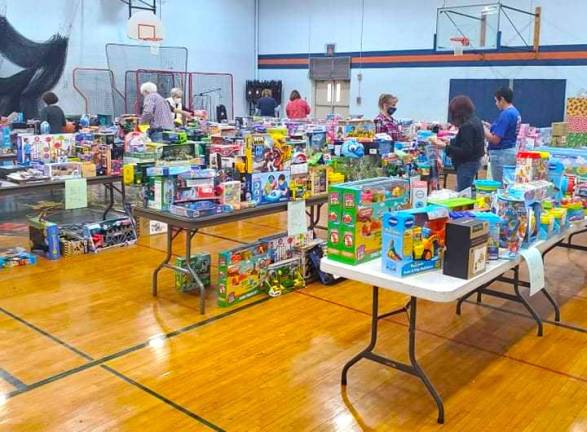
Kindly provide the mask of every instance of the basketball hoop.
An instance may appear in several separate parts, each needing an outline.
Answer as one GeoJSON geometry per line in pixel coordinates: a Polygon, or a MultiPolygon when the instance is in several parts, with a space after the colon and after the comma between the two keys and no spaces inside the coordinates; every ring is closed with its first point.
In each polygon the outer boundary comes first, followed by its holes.
{"type": "Polygon", "coordinates": [[[450,38],[450,42],[453,49],[453,54],[456,56],[461,56],[463,55],[464,47],[466,47],[470,46],[470,41],[467,37],[463,36],[456,36],[450,38]]]}
{"type": "Polygon", "coordinates": [[[151,50],[151,54],[158,55],[160,44],[164,37],[164,29],[160,18],[150,11],[138,11],[129,18],[127,25],[127,34],[129,38],[146,42],[149,44],[151,50]]]}

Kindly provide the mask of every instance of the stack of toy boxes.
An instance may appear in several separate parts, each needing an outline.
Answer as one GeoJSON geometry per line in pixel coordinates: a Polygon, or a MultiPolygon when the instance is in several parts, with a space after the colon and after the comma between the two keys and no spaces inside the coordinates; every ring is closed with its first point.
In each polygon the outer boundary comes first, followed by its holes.
{"type": "Polygon", "coordinates": [[[441,269],[445,234],[444,228],[449,216],[448,208],[437,206],[428,206],[423,208],[384,213],[383,221],[382,264],[382,271],[397,276],[401,277],[433,269],[441,269]]]}
{"type": "Polygon", "coordinates": [[[515,177],[516,183],[526,183],[538,180],[546,180],[548,176],[548,166],[549,154],[545,152],[525,151],[517,153],[515,177]]]}
{"type": "Polygon", "coordinates": [[[587,97],[573,97],[567,99],[566,117],[566,121],[568,125],[568,134],[566,140],[566,145],[569,147],[582,147],[587,146],[587,97]]]}
{"type": "Polygon", "coordinates": [[[270,263],[269,249],[267,242],[258,242],[250,245],[247,245],[221,252],[219,255],[218,268],[218,283],[217,287],[218,301],[219,306],[228,306],[242,301],[259,293],[266,275],[267,269],[270,263]]]}
{"type": "Polygon", "coordinates": [[[309,230],[306,234],[299,237],[288,236],[287,232],[259,239],[259,243],[267,243],[270,262],[266,276],[263,282],[263,289],[273,296],[277,296],[295,289],[302,288],[305,284],[303,274],[301,254],[298,248],[293,247],[305,244],[313,238],[313,232],[309,230]]]}
{"type": "MultiPolygon", "coordinates": [[[[211,257],[209,253],[198,253],[191,256],[190,262],[190,266],[195,272],[204,286],[204,287],[208,288],[211,283],[210,268],[211,270],[211,257]]],[[[178,291],[183,292],[190,292],[198,289],[197,285],[190,276],[182,272],[175,272],[175,286],[178,291]]],[[[185,257],[177,257],[175,263],[176,266],[183,268],[187,268],[185,257]]]]}
{"type": "Polygon", "coordinates": [[[381,249],[381,218],[386,211],[404,208],[409,200],[409,181],[402,179],[382,177],[330,186],[329,191],[328,226],[328,257],[334,260],[353,265],[379,257],[381,249]]]}

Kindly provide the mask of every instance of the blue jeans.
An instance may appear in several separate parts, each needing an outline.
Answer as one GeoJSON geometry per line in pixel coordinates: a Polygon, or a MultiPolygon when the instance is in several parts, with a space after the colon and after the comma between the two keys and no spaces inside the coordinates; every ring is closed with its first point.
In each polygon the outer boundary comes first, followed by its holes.
{"type": "Polygon", "coordinates": [[[480,167],[480,161],[479,160],[475,161],[471,161],[462,163],[458,165],[456,169],[457,177],[457,190],[459,192],[472,186],[474,180],[480,167]]]}
{"type": "Polygon", "coordinates": [[[508,148],[510,149],[496,150],[489,150],[489,154],[491,167],[491,172],[493,180],[503,183],[503,165],[516,165],[516,156],[517,150],[514,148],[508,148]]]}

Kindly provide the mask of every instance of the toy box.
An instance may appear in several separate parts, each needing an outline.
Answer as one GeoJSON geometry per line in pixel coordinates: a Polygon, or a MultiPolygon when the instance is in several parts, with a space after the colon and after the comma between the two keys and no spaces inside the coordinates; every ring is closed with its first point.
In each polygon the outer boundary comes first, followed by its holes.
{"type": "Polygon", "coordinates": [[[83,228],[84,235],[88,242],[88,250],[92,252],[98,252],[102,250],[114,247],[120,247],[136,243],[137,238],[136,231],[133,223],[131,219],[127,217],[122,217],[93,223],[85,224],[83,228]]]}
{"type": "Polygon", "coordinates": [[[147,202],[148,207],[160,210],[168,210],[173,203],[175,187],[174,186],[174,179],[167,177],[154,177],[149,179],[149,190],[147,194],[148,201],[147,202]]]}
{"type": "Polygon", "coordinates": [[[427,204],[428,190],[428,186],[427,182],[418,180],[413,182],[412,183],[410,188],[411,196],[411,200],[410,198],[412,208],[424,208],[427,204]]]}
{"type": "Polygon", "coordinates": [[[267,243],[262,242],[258,242],[253,244],[239,247],[219,253],[218,270],[218,283],[217,290],[219,306],[225,307],[242,301],[259,293],[266,275],[270,260],[267,243]]]}
{"type": "Polygon", "coordinates": [[[275,172],[270,172],[247,174],[244,176],[245,182],[245,190],[250,194],[251,200],[258,204],[267,204],[288,201],[289,197],[289,193],[290,171],[277,171],[275,172]]]}
{"type": "Polygon", "coordinates": [[[60,163],[50,163],[43,165],[44,174],[52,179],[62,180],[78,178],[82,178],[82,164],[78,162],[64,162],[60,163]]]}
{"type": "Polygon", "coordinates": [[[516,256],[522,246],[528,246],[536,240],[538,235],[541,211],[541,204],[536,202],[528,204],[521,200],[515,200],[506,195],[498,194],[496,202],[496,213],[502,220],[500,231],[500,247],[506,249],[505,254],[505,258],[511,258],[516,256]]]}
{"type": "Polygon", "coordinates": [[[331,259],[353,265],[376,258],[381,254],[381,219],[384,212],[402,208],[407,205],[409,194],[409,184],[407,180],[382,177],[336,185],[332,185],[329,189],[328,228],[328,255],[331,259]]]}
{"type": "Polygon", "coordinates": [[[232,210],[225,206],[220,204],[220,205],[212,201],[195,201],[197,202],[192,202],[176,204],[171,205],[168,209],[170,213],[185,217],[194,218],[209,216],[223,213],[232,210]]]}
{"type": "Polygon", "coordinates": [[[72,233],[65,232],[62,230],[60,234],[60,249],[63,256],[66,257],[79,255],[83,255],[87,253],[89,248],[88,244],[88,240],[82,236],[79,236],[72,233]]]}
{"type": "Polygon", "coordinates": [[[448,219],[448,208],[428,206],[424,208],[385,213],[383,220],[382,263],[382,271],[401,277],[433,269],[440,269],[442,263],[444,240],[444,233],[432,228],[431,222],[442,222],[443,226],[448,219]]]}
{"type": "Polygon", "coordinates": [[[429,200],[430,204],[436,206],[440,206],[446,208],[450,211],[460,211],[473,210],[475,206],[475,200],[468,198],[460,197],[455,198],[451,198],[442,200],[429,200]]]}
{"type": "Polygon", "coordinates": [[[46,134],[42,135],[24,134],[18,134],[17,139],[17,161],[22,164],[29,164],[34,161],[46,163],[57,163],[66,162],[68,157],[72,155],[75,145],[75,138],[73,134],[46,134]]]}
{"type": "Polygon", "coordinates": [[[463,279],[470,279],[484,272],[486,267],[488,240],[488,226],[487,222],[471,218],[465,218],[451,221],[446,224],[446,247],[443,265],[443,274],[463,279]]]}
{"type": "MultiPolygon", "coordinates": [[[[195,271],[203,285],[207,288],[210,287],[211,281],[210,271],[211,267],[211,257],[209,253],[199,253],[191,256],[190,263],[191,268],[195,271]]],[[[175,286],[178,291],[183,292],[190,292],[198,290],[197,284],[191,280],[191,277],[182,272],[175,272],[175,286]]],[[[175,265],[182,268],[186,268],[185,257],[176,257],[175,265]]]]}
{"type": "Polygon", "coordinates": [[[326,165],[318,165],[316,166],[310,166],[308,176],[308,184],[307,188],[309,192],[310,196],[313,196],[325,194],[328,192],[328,174],[329,170],[326,165]]]}
{"type": "Polygon", "coordinates": [[[263,287],[270,296],[275,297],[287,292],[297,289],[303,288],[305,285],[305,281],[302,272],[301,262],[299,257],[295,257],[284,261],[280,261],[276,263],[270,264],[267,270],[267,274],[263,282],[263,287]]]}
{"type": "Polygon", "coordinates": [[[28,252],[24,249],[20,247],[8,249],[0,249],[0,269],[35,264],[38,258],[35,255],[28,252]]]}
{"type": "Polygon", "coordinates": [[[56,224],[37,218],[29,218],[29,237],[31,245],[31,251],[42,255],[48,259],[53,260],[59,259],[60,255],[59,234],[59,228],[56,224]]]}
{"type": "Polygon", "coordinates": [[[239,210],[241,201],[241,181],[225,181],[220,186],[221,191],[220,198],[220,203],[222,204],[231,206],[235,210],[239,210]]]}
{"type": "Polygon", "coordinates": [[[288,236],[288,233],[280,233],[274,235],[261,238],[257,241],[267,244],[268,250],[268,255],[272,264],[280,261],[291,259],[294,255],[294,251],[293,249],[295,241],[294,237],[288,236]]]}

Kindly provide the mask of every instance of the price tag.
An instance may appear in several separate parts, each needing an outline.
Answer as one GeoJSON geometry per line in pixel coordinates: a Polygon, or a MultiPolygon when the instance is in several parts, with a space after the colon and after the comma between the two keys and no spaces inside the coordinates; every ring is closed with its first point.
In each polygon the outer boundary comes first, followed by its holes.
{"type": "Polygon", "coordinates": [[[532,296],[541,290],[545,287],[544,266],[542,254],[536,248],[522,249],[520,254],[524,259],[526,261],[529,275],[530,289],[530,296],[532,296]]]}
{"type": "Polygon", "coordinates": [[[307,230],[306,205],[305,200],[298,200],[294,201],[288,201],[288,236],[295,236],[301,234],[305,234],[307,230]]]}
{"type": "Polygon", "coordinates": [[[88,204],[87,203],[87,182],[85,178],[78,179],[69,179],[65,181],[65,209],[73,209],[86,208],[88,204]]]}

